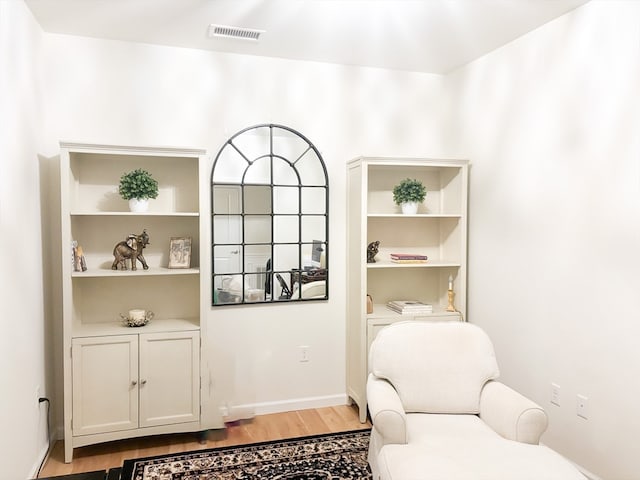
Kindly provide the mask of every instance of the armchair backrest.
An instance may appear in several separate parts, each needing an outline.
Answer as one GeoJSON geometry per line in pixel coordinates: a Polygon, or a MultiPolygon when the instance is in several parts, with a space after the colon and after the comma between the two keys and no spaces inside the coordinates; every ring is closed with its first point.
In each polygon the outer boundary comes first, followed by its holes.
{"type": "Polygon", "coordinates": [[[390,382],[398,393],[406,412],[479,414],[480,394],[485,383],[500,376],[492,343],[484,331],[475,325],[463,322],[437,322],[407,321],[394,323],[381,330],[372,343],[369,354],[369,362],[371,373],[390,382]]]}

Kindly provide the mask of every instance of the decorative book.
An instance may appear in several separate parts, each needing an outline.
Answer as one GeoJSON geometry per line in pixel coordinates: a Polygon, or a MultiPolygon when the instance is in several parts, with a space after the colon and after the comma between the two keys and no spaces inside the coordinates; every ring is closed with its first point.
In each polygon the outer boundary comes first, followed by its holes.
{"type": "Polygon", "coordinates": [[[402,264],[406,264],[427,263],[427,260],[413,259],[391,259],[391,262],[396,263],[402,264]]]}
{"type": "Polygon", "coordinates": [[[391,261],[395,263],[426,263],[428,259],[427,255],[418,254],[402,253],[391,253],[390,256],[391,261]]]}
{"type": "Polygon", "coordinates": [[[401,314],[416,315],[420,315],[429,314],[433,312],[433,308],[431,304],[427,304],[419,301],[413,300],[395,300],[387,303],[387,307],[392,310],[396,312],[401,314]]]}

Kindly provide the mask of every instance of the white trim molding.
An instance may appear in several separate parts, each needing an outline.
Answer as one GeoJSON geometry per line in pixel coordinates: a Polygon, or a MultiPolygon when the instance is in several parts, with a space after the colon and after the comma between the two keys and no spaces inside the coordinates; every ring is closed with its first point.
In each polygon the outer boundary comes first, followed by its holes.
{"type": "Polygon", "coordinates": [[[347,405],[349,403],[347,395],[345,393],[332,395],[301,398],[270,402],[262,402],[258,403],[232,406],[228,409],[231,417],[235,417],[235,412],[252,412],[253,415],[260,415],[286,412],[343,405],[347,405]]]}

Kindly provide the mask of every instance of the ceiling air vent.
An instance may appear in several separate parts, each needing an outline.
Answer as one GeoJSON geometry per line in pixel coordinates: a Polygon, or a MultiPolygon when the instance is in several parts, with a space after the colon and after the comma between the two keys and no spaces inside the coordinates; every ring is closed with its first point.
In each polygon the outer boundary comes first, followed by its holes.
{"type": "Polygon", "coordinates": [[[247,28],[212,24],[209,27],[208,33],[209,37],[219,37],[240,39],[247,40],[258,41],[264,30],[251,29],[247,28]]]}

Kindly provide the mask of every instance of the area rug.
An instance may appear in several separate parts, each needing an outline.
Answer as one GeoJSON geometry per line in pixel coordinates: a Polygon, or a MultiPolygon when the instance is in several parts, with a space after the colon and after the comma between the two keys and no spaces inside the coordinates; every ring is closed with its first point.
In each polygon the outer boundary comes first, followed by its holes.
{"type": "Polygon", "coordinates": [[[320,480],[359,480],[372,478],[367,460],[370,429],[312,436],[231,447],[224,447],[130,460],[125,460],[122,470],[120,480],[320,480]]]}

